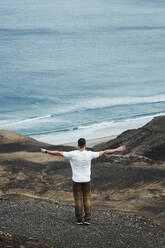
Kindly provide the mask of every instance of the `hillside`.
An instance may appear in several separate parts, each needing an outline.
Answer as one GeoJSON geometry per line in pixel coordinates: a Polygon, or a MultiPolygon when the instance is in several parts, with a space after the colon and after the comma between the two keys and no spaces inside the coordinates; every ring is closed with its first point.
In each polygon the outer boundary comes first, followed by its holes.
{"type": "MultiPolygon", "coordinates": [[[[94,150],[101,150],[114,147],[124,143],[128,146],[125,154],[118,154],[111,156],[106,156],[101,159],[94,160],[92,164],[92,205],[100,209],[111,209],[120,210],[146,216],[153,219],[157,223],[165,225],[165,213],[164,209],[165,203],[165,166],[163,149],[165,138],[165,115],[154,119],[149,123],[143,127],[136,130],[130,130],[123,133],[113,140],[93,147],[94,150]]],[[[68,161],[62,158],[40,153],[40,147],[55,150],[68,151],[77,148],[66,146],[54,146],[42,143],[28,137],[20,135],[10,131],[0,130],[0,193],[1,199],[15,199],[23,201],[34,201],[34,199],[40,202],[54,202],[66,205],[73,205],[71,170],[68,161]]]]}
{"type": "Polygon", "coordinates": [[[99,150],[111,148],[119,145],[124,144],[128,147],[125,153],[130,154],[134,154],[144,156],[150,159],[157,161],[165,161],[165,116],[159,116],[157,117],[156,117],[151,121],[142,127],[137,129],[132,130],[128,130],[123,133],[116,138],[116,139],[97,145],[93,147],[95,150],[99,150]]]}

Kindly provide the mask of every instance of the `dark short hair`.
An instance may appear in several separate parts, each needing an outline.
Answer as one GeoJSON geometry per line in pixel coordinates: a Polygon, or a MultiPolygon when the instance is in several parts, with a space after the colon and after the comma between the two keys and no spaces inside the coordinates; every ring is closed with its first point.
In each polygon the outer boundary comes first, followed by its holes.
{"type": "Polygon", "coordinates": [[[78,141],[78,145],[81,149],[82,148],[86,145],[86,140],[84,138],[80,138],[78,141]]]}

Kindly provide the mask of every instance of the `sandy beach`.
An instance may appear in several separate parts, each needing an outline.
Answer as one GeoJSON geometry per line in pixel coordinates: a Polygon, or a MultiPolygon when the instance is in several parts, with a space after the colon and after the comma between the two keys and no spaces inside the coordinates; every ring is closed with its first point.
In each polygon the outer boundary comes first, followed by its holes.
{"type": "MultiPolygon", "coordinates": [[[[87,140],[87,147],[91,148],[92,147],[98,144],[103,143],[116,138],[118,136],[114,135],[113,136],[101,137],[102,138],[91,139],[87,140]]],[[[63,144],[62,145],[76,146],[77,148],[77,140],[76,142],[63,144]]]]}

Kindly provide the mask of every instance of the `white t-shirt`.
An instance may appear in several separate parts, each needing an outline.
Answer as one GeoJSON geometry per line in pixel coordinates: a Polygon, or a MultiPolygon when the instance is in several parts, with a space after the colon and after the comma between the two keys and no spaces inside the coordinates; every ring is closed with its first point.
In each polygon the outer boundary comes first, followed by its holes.
{"type": "Polygon", "coordinates": [[[63,151],[63,156],[69,160],[71,165],[72,171],[72,180],[75,182],[88,182],[92,179],[90,178],[91,174],[91,160],[99,157],[99,152],[95,152],[84,150],[85,151],[74,150],[76,151],[64,152],[63,151]]]}

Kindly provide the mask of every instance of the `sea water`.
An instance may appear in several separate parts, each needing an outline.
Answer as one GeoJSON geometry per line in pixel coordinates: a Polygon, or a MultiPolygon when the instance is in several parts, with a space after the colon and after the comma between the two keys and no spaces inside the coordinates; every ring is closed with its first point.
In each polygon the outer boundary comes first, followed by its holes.
{"type": "Polygon", "coordinates": [[[103,0],[69,0],[30,0],[26,1],[18,0],[14,1],[6,0],[0,2],[0,129],[14,130],[18,133],[30,136],[42,141],[54,144],[61,144],[75,141],[77,138],[84,137],[88,139],[96,138],[119,134],[124,131],[142,126],[156,116],[165,114],[165,0],[111,0],[107,1],[103,0]]]}

